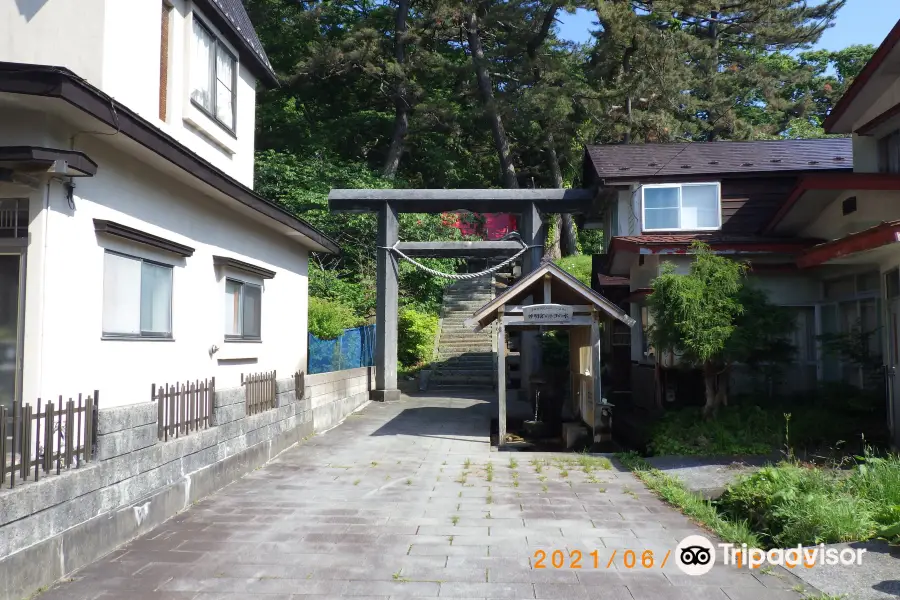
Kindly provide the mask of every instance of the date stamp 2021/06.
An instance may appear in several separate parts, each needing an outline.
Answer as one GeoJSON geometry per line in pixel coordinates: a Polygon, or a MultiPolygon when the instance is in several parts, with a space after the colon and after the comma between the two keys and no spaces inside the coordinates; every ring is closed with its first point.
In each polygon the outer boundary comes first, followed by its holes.
{"type": "Polygon", "coordinates": [[[624,551],[614,550],[608,559],[597,550],[585,553],[580,550],[558,550],[546,551],[538,548],[533,555],[533,569],[616,569],[620,568],[629,569],[643,569],[664,568],[671,554],[671,550],[666,551],[664,555],[656,554],[651,550],[645,550],[641,551],[629,549],[624,551]]]}

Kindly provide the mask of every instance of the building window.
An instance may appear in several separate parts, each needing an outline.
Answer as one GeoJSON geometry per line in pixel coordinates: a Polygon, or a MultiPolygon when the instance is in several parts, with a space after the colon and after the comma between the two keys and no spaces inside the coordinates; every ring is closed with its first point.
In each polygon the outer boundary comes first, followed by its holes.
{"type": "Polygon", "coordinates": [[[878,140],[878,147],[879,172],[886,173],[900,173],[900,131],[896,131],[878,140]]]}
{"type": "Polygon", "coordinates": [[[720,228],[720,187],[718,183],[687,183],[683,184],[663,184],[645,185],[641,187],[642,193],[643,231],[706,230],[714,230],[720,228]]]}
{"type": "Polygon", "coordinates": [[[104,336],[120,337],[172,338],[172,289],[173,267],[113,252],[106,251],[104,257],[103,313],[102,328],[104,336]]]}
{"type": "Polygon", "coordinates": [[[235,130],[236,78],[237,60],[228,50],[195,15],[193,19],[193,32],[194,54],[192,64],[192,87],[191,100],[212,118],[232,132],[235,130]]]}
{"type": "Polygon", "coordinates": [[[225,340],[261,340],[261,286],[226,278],[225,291],[225,340]]]}

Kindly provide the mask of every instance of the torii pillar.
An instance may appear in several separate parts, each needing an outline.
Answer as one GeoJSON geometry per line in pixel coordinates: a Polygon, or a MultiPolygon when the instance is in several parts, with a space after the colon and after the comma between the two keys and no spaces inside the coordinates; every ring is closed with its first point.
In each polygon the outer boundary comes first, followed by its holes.
{"type": "MultiPolygon", "coordinates": [[[[545,234],[542,217],[535,203],[531,201],[522,213],[519,226],[519,232],[523,241],[529,248],[523,256],[522,269],[522,276],[526,275],[539,267],[543,255],[544,239],[545,234]]],[[[531,376],[541,367],[541,351],[539,333],[535,331],[525,330],[520,333],[520,390],[525,393],[526,399],[530,401],[532,394],[531,376]]],[[[533,304],[533,299],[528,297],[523,304],[533,304]]]]}
{"type": "Polygon", "coordinates": [[[378,221],[376,265],[376,274],[377,278],[375,363],[376,367],[375,389],[370,392],[370,399],[377,401],[399,400],[400,394],[397,384],[399,271],[397,257],[390,249],[399,241],[399,225],[396,206],[385,201],[378,210],[378,221]]]}

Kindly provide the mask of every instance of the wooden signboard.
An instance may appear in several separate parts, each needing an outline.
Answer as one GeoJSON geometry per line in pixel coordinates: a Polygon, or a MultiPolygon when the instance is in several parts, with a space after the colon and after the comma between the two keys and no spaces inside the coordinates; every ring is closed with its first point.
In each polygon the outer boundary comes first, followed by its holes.
{"type": "Polygon", "coordinates": [[[522,307],[524,319],[525,323],[542,324],[567,324],[572,322],[573,318],[573,309],[571,306],[555,304],[535,304],[522,307]]]}

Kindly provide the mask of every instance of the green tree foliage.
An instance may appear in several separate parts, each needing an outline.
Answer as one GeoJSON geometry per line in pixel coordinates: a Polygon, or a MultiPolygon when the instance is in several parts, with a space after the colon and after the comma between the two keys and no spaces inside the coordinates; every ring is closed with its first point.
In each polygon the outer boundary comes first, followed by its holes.
{"type": "Polygon", "coordinates": [[[404,308],[399,312],[398,327],[398,360],[404,367],[412,367],[420,365],[430,360],[433,350],[433,346],[438,324],[438,318],[435,314],[423,312],[410,308],[404,308]]]}
{"type": "MultiPolygon", "coordinates": [[[[560,187],[579,185],[584,144],[821,136],[824,116],[873,52],[871,46],[854,46],[838,51],[809,50],[831,24],[846,0],[634,0],[534,0],[526,3],[507,0],[244,0],[282,85],[257,94],[257,191],[278,201],[336,239],[344,251],[339,257],[314,256],[310,265],[310,290],[320,298],[339,299],[364,317],[374,313],[375,217],[327,211],[326,195],[330,187],[423,187],[427,188],[560,187]],[[596,26],[591,43],[575,44],[559,38],[558,16],[579,8],[595,11],[596,26]]],[[[401,303],[424,310],[435,309],[445,282],[401,265],[401,303]]],[[[557,232],[548,248],[552,256],[602,251],[599,238],[579,230],[567,215],[554,215],[552,229],[557,232]]],[[[459,238],[437,215],[402,215],[401,236],[409,241],[459,238]]],[[[456,269],[453,260],[428,263],[445,272],[456,269]]]]}
{"type": "Polygon", "coordinates": [[[691,246],[694,257],[688,274],[678,274],[673,263],[664,263],[660,274],[653,282],[653,291],[647,299],[652,321],[648,334],[659,359],[659,353],[673,353],[683,364],[702,369],[706,388],[705,416],[712,417],[720,406],[727,403],[726,382],[729,368],[736,362],[750,363],[773,359],[782,360],[789,358],[790,345],[782,339],[783,332],[789,331],[790,316],[782,308],[769,304],[763,292],[744,286],[748,265],[714,254],[706,244],[696,242],[691,246]],[[778,357],[769,355],[776,349],[778,357]]]}
{"type": "MultiPolygon", "coordinates": [[[[246,0],[247,7],[283,85],[259,94],[257,148],[355,166],[344,179],[361,174],[359,185],[381,174],[378,184],[420,187],[553,187],[577,185],[584,143],[650,142],[822,135],[819,126],[830,108],[871,54],[872,46],[852,46],[841,51],[808,50],[835,19],[845,0],[740,0],[724,4],[715,0],[536,0],[532,2],[437,0],[337,0],[246,0]],[[578,7],[595,11],[597,25],[591,43],[579,45],[558,38],[557,18],[578,7]]],[[[563,232],[563,253],[574,253],[574,230],[566,225],[563,232]]]]}
{"type": "Polygon", "coordinates": [[[309,300],[309,309],[308,313],[310,333],[323,340],[330,340],[339,337],[344,330],[360,325],[360,319],[351,308],[336,301],[327,300],[311,296],[309,300]]]}

